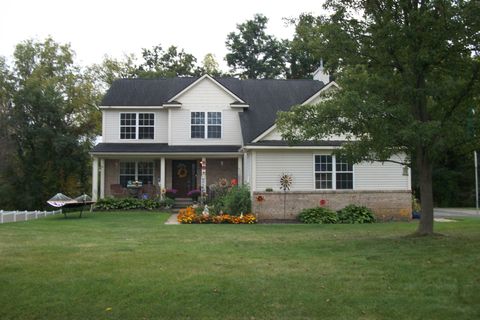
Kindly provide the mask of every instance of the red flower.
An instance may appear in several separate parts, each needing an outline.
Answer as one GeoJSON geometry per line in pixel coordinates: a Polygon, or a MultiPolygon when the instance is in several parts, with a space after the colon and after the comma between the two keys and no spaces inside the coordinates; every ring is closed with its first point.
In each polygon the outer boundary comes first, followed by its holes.
{"type": "Polygon", "coordinates": [[[265,200],[263,196],[261,195],[260,195],[256,197],[256,200],[259,202],[261,202],[265,200]]]}
{"type": "Polygon", "coordinates": [[[323,206],[328,202],[324,199],[321,199],[320,201],[320,205],[323,206]]]}
{"type": "Polygon", "coordinates": [[[238,180],[236,179],[232,179],[231,181],[231,185],[234,186],[236,186],[238,184],[238,180]]]}

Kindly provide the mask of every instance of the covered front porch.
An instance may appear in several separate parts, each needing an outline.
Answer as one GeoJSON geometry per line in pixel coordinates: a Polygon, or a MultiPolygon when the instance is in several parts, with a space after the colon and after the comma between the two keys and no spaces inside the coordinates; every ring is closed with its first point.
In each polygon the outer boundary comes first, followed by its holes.
{"type": "Polygon", "coordinates": [[[176,198],[187,198],[190,191],[202,189],[202,178],[204,179],[203,183],[204,191],[208,193],[208,187],[222,180],[230,181],[235,178],[241,185],[243,181],[243,159],[241,154],[227,155],[223,154],[205,155],[170,154],[168,155],[113,155],[93,156],[92,177],[92,199],[96,200],[105,197],[132,197],[153,198],[170,189],[176,189],[176,198]]]}

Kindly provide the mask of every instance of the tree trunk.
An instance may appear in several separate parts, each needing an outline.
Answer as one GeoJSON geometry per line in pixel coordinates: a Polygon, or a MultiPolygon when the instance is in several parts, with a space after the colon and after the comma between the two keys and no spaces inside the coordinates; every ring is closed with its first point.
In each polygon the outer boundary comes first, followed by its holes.
{"type": "Polygon", "coordinates": [[[433,215],[433,199],[432,176],[432,165],[431,161],[426,153],[426,148],[420,147],[417,154],[416,164],[419,176],[420,193],[421,211],[421,217],[419,225],[415,235],[425,236],[433,234],[433,222],[434,224],[433,215]]]}

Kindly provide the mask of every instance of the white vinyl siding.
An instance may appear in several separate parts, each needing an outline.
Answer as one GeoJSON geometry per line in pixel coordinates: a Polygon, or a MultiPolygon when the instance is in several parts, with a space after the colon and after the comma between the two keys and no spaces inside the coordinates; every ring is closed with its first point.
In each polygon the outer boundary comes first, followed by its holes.
{"type": "MultiPolygon", "coordinates": [[[[328,155],[332,152],[315,150],[277,150],[273,151],[261,150],[256,150],[255,162],[250,165],[257,167],[251,171],[256,173],[256,178],[251,181],[256,183],[252,188],[256,191],[265,191],[266,188],[272,188],[276,191],[280,190],[279,180],[282,173],[288,173],[293,177],[292,191],[315,191],[314,155],[328,155]]],[[[393,163],[387,163],[383,164],[377,162],[373,163],[367,163],[355,164],[353,167],[353,190],[410,190],[409,182],[410,176],[403,176],[403,166],[393,163]]]]}
{"type": "Polygon", "coordinates": [[[102,110],[102,116],[103,132],[102,142],[109,143],[123,142],[136,143],[168,143],[168,131],[167,122],[168,118],[167,114],[167,110],[155,110],[155,111],[144,109],[133,109],[111,110],[102,110]],[[130,140],[120,139],[120,113],[154,113],[154,139],[148,139],[130,140]]]}
{"type": "MultiPolygon", "coordinates": [[[[235,99],[212,81],[206,78],[177,98],[177,101],[181,103],[182,107],[177,109],[175,108],[170,109],[170,134],[169,145],[242,145],[242,140],[239,114],[243,110],[233,109],[229,106],[235,99]],[[221,138],[210,138],[200,139],[191,137],[191,112],[205,112],[205,122],[208,122],[207,112],[221,112],[221,130],[220,134],[221,138]]],[[[208,128],[205,128],[205,136],[208,136],[208,128]]]]}
{"type": "Polygon", "coordinates": [[[355,172],[354,185],[354,189],[359,190],[406,190],[410,189],[409,180],[411,176],[403,176],[403,166],[395,163],[387,162],[383,163],[377,162],[372,163],[363,163],[359,165],[355,165],[354,172],[355,172]]]}
{"type": "Polygon", "coordinates": [[[311,152],[299,151],[294,152],[286,151],[284,152],[278,151],[271,152],[256,150],[256,185],[255,189],[258,191],[264,191],[268,188],[273,188],[274,191],[280,191],[280,178],[284,172],[292,176],[293,180],[291,188],[292,191],[299,190],[313,190],[313,173],[314,167],[312,154],[311,152]]]}

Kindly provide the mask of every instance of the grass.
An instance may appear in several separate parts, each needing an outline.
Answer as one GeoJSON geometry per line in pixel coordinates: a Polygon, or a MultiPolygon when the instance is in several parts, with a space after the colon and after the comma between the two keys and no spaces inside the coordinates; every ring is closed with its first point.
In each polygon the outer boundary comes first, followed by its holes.
{"type": "Polygon", "coordinates": [[[436,229],[445,236],[429,238],[404,237],[415,230],[417,223],[391,223],[368,225],[163,225],[169,215],[142,212],[88,214],[83,219],[51,217],[34,221],[0,225],[0,319],[476,319],[480,318],[480,219],[467,219],[454,223],[437,223],[436,229]]]}

